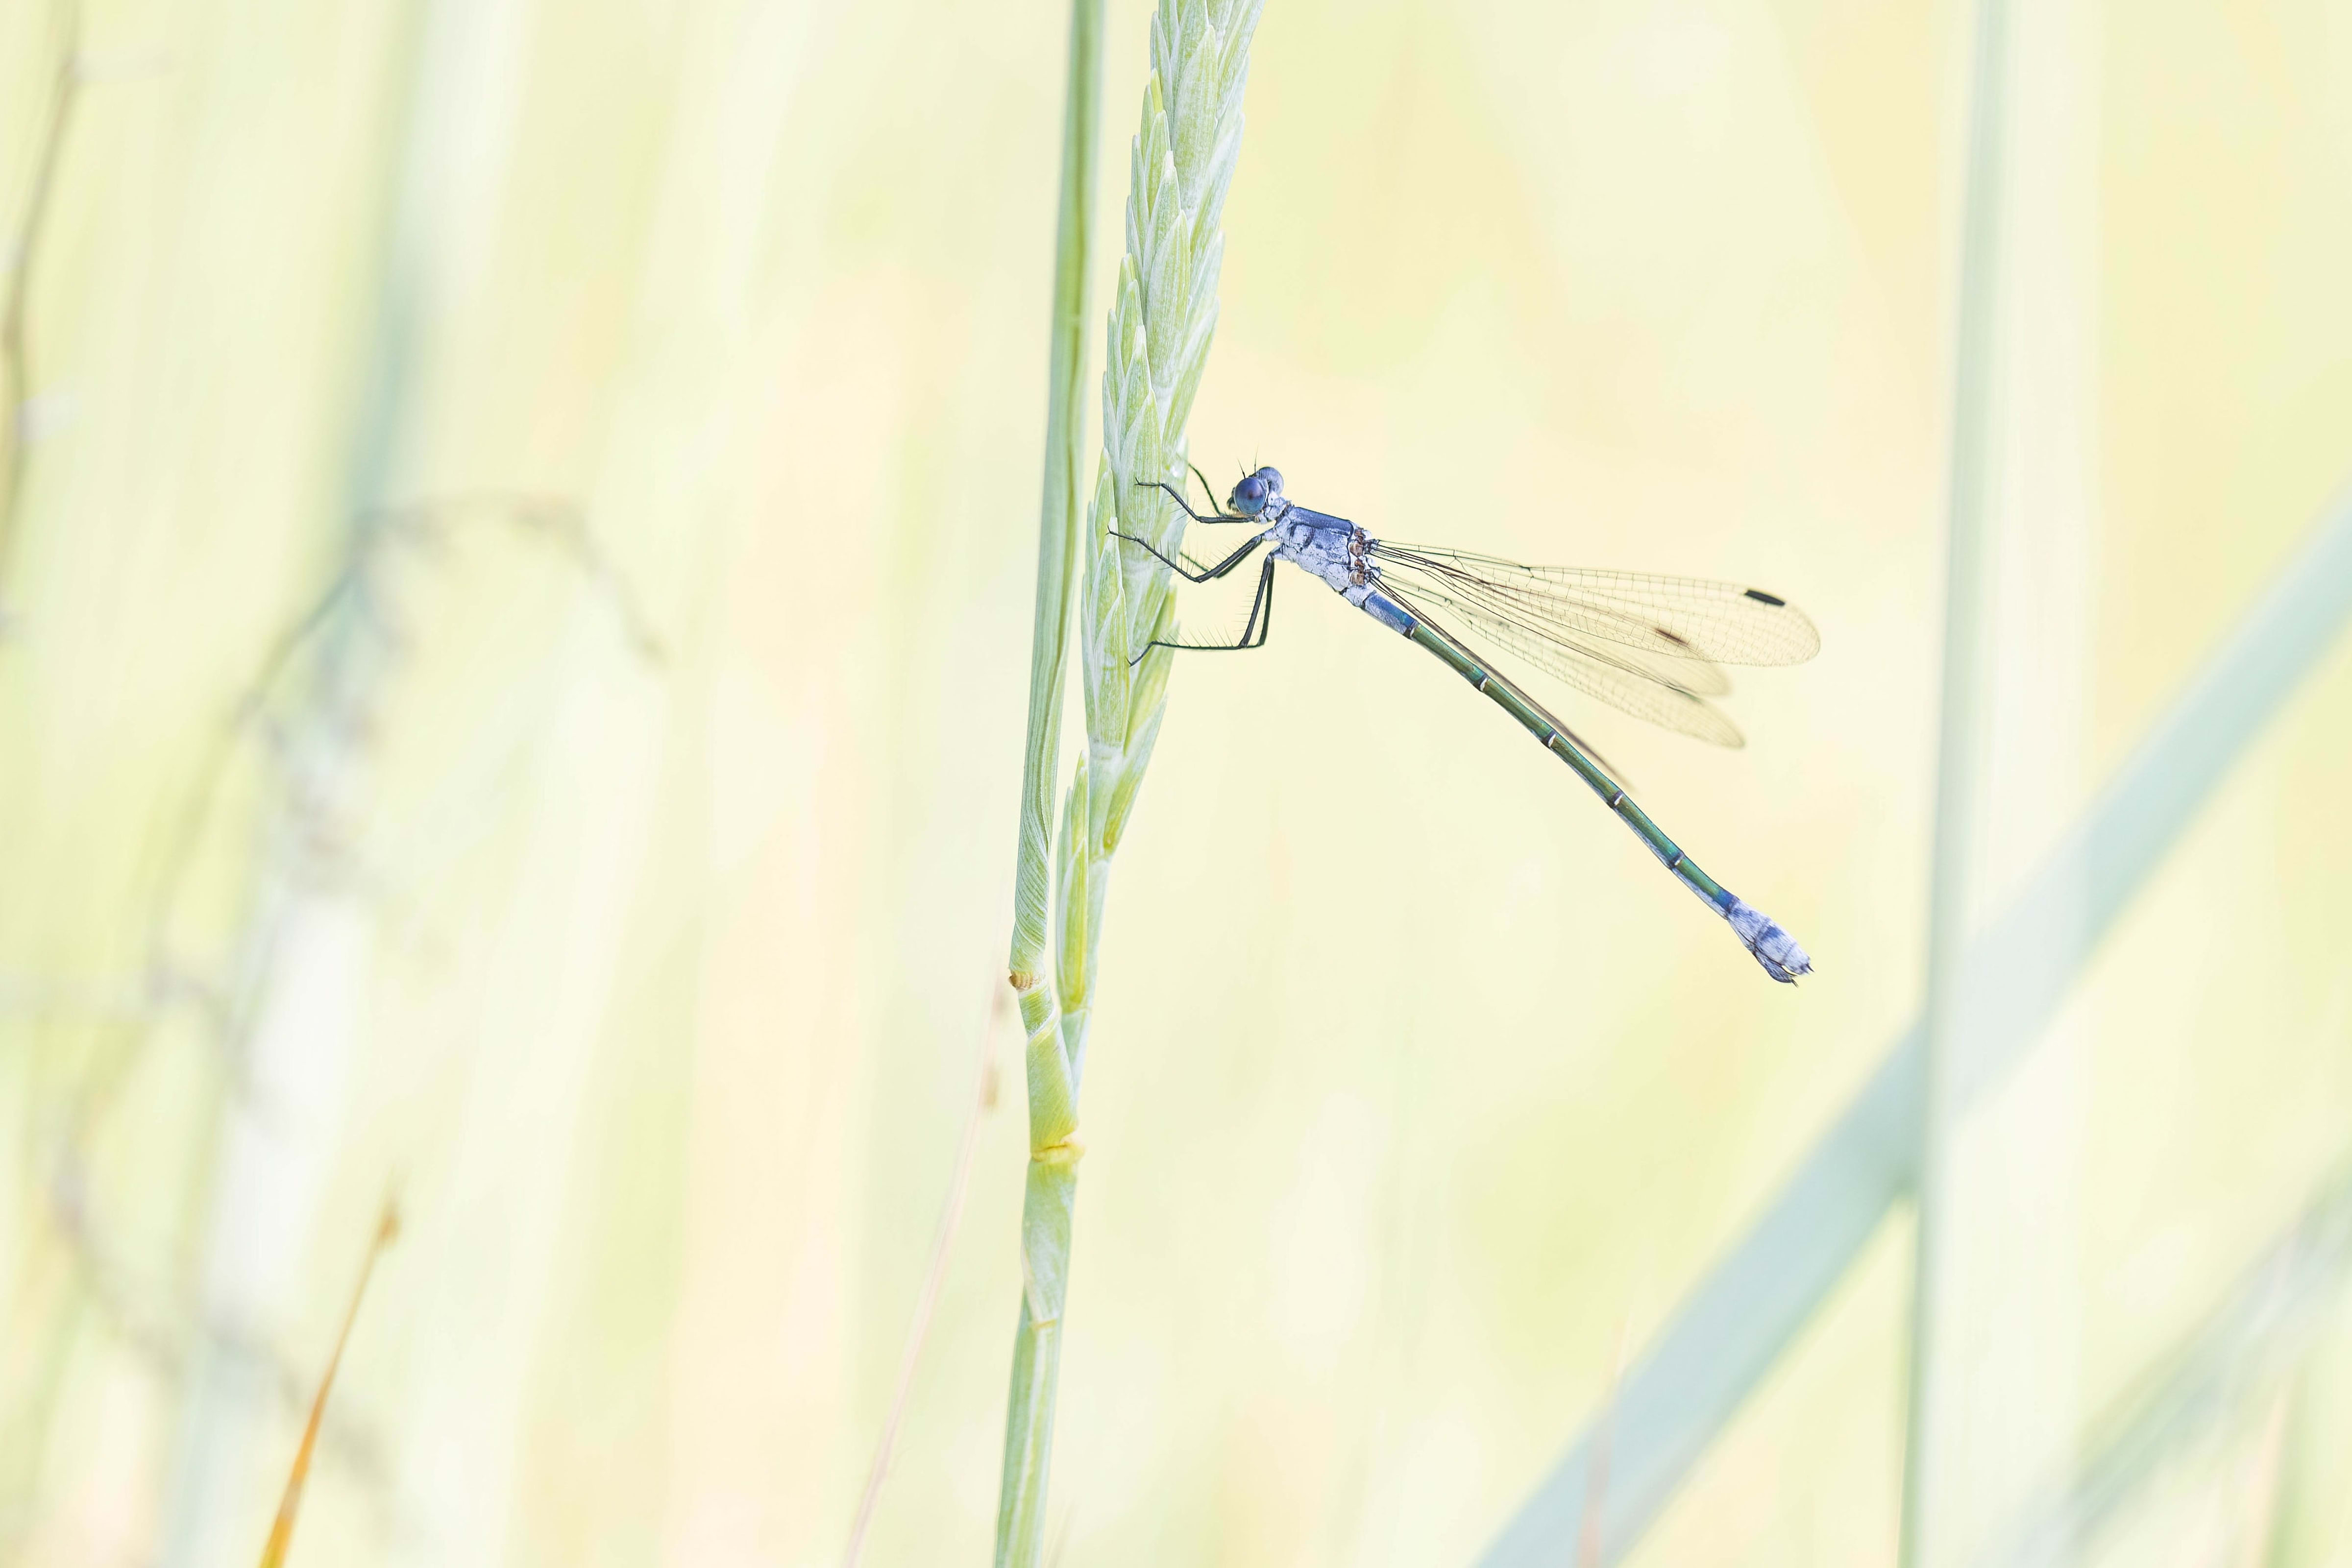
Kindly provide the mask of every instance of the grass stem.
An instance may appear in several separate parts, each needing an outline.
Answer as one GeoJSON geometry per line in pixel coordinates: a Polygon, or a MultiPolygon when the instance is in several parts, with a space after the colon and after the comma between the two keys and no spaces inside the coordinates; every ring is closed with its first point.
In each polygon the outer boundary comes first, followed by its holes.
{"type": "Polygon", "coordinates": [[[1103,391],[1103,451],[1082,540],[1076,531],[1075,403],[1066,400],[1078,326],[1057,308],[1084,290],[1066,269],[1083,267],[1099,47],[1099,5],[1077,0],[1074,8],[1048,448],[1012,972],[1025,1026],[1031,1149],[1023,1214],[1023,1297],[1014,1351],[995,1556],[999,1568],[1036,1568],[1043,1550],[1047,1477],[1078,1158],[1076,1100],[1088,1032],[1108,875],[1160,727],[1171,653],[1150,644],[1172,630],[1173,588],[1167,568],[1113,536],[1138,535],[1169,556],[1180,546],[1184,515],[1149,483],[1183,476],[1183,430],[1213,333],[1223,241],[1218,221],[1240,143],[1248,50],[1263,0],[1160,0],[1150,32],[1151,67],[1132,153],[1125,253],[1108,319],[1103,391]],[[1070,578],[1078,579],[1079,652],[1088,741],[1066,794],[1058,853],[1045,852],[1070,578]],[[1055,964],[1051,988],[1044,978],[1047,859],[1055,862],[1055,964]]]}

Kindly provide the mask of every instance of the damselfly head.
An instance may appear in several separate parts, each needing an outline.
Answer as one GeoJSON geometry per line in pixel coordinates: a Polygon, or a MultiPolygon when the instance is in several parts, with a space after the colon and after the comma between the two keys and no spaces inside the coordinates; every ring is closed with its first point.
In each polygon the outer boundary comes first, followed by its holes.
{"type": "Polygon", "coordinates": [[[1234,512],[1244,517],[1257,517],[1280,496],[1283,482],[1280,473],[1271,466],[1264,466],[1239,481],[1231,493],[1230,505],[1234,512]]]}

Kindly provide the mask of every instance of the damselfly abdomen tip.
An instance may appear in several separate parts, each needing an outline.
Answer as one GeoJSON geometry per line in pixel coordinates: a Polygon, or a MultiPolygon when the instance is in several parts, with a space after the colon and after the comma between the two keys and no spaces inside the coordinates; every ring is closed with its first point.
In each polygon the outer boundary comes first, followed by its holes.
{"type": "Polygon", "coordinates": [[[1792,984],[1797,977],[1811,972],[1811,959],[1788,931],[1772,919],[1735,896],[1727,894],[1728,902],[1723,907],[1724,916],[1746,947],[1773,979],[1792,984]]]}

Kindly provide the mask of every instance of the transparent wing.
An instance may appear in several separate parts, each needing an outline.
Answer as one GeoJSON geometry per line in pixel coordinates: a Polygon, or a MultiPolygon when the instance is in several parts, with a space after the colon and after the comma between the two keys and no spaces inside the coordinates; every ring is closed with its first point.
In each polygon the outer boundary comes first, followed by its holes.
{"type": "Polygon", "coordinates": [[[1580,645],[1561,636],[1537,632],[1416,575],[1408,587],[1402,574],[1382,580],[1388,591],[1418,615],[1424,601],[1460,616],[1465,623],[1573,688],[1644,721],[1720,746],[1738,749],[1745,740],[1733,722],[1691,685],[1670,678],[1659,666],[1680,664],[1693,671],[1696,678],[1714,677],[1713,693],[1728,689],[1719,668],[1695,661],[1672,661],[1604,644],[1580,645]]]}
{"type": "Polygon", "coordinates": [[[1700,580],[1562,567],[1538,567],[1449,549],[1378,541],[1370,552],[1375,563],[1431,592],[1444,591],[1448,602],[1465,615],[1479,612],[1508,622],[1538,637],[1575,638],[1576,652],[1589,655],[1591,639],[1671,660],[1751,665],[1784,665],[1804,662],[1819,651],[1819,634],[1804,613],[1765,591],[1700,580]]]}

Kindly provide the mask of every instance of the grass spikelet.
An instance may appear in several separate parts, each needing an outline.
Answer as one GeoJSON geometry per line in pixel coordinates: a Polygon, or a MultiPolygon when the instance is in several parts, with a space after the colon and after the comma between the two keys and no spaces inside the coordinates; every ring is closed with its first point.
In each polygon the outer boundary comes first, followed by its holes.
{"type": "Polygon", "coordinates": [[[1089,514],[1080,612],[1080,643],[1088,735],[1084,834],[1066,856],[1061,916],[1066,930],[1083,923],[1082,964],[1059,974],[1065,1043],[1075,1078],[1082,1070],[1104,880],[1120,841],[1163,719],[1171,653],[1147,645],[1173,627],[1173,580],[1167,567],[1112,534],[1134,534],[1171,557],[1181,545],[1185,516],[1164,494],[1142,486],[1184,478],[1183,430],[1213,333],[1223,245],[1218,222],[1239,143],[1248,46],[1262,0],[1161,0],[1151,27],[1153,68],[1133,150],[1126,228],[1129,246],[1109,318],[1103,390],[1104,454],[1089,514]]]}

